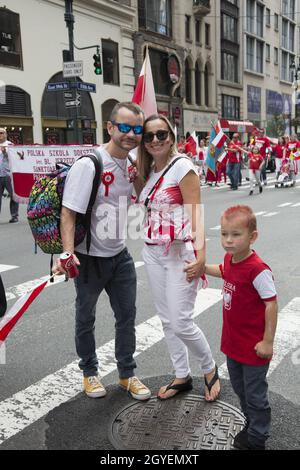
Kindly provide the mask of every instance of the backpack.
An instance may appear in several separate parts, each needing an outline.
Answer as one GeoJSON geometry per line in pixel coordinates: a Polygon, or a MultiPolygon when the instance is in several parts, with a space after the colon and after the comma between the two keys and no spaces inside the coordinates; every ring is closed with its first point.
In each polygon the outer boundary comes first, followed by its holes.
{"type": "MultiPolygon", "coordinates": [[[[58,163],[54,172],[38,179],[34,184],[31,190],[27,210],[27,217],[35,242],[35,246],[39,246],[44,253],[52,254],[59,254],[63,252],[63,246],[60,231],[60,215],[62,206],[63,192],[67,175],[71,166],[64,163],[58,163]]],[[[86,235],[87,252],[89,252],[91,240],[91,235],[90,230],[92,209],[96,198],[103,171],[103,165],[101,157],[97,151],[93,151],[97,156],[93,154],[85,155],[79,158],[89,158],[93,161],[95,168],[95,173],[92,190],[86,214],[76,214],[75,235],[74,245],[77,246],[83,241],[86,235]]]]}

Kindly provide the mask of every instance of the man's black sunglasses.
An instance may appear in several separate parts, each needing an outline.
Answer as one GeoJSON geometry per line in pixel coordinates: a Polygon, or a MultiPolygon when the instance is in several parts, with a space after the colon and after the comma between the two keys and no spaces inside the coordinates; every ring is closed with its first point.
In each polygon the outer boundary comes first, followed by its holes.
{"type": "Polygon", "coordinates": [[[124,123],[119,123],[115,121],[111,121],[113,125],[117,126],[119,131],[122,133],[126,134],[133,130],[134,134],[139,135],[141,135],[143,130],[143,126],[139,125],[134,126],[124,123]]]}
{"type": "Polygon", "coordinates": [[[153,141],[154,140],[154,136],[156,136],[159,141],[163,141],[167,139],[169,134],[169,131],[167,130],[159,130],[155,133],[151,132],[146,132],[143,136],[143,138],[144,142],[149,143],[153,141]]]}

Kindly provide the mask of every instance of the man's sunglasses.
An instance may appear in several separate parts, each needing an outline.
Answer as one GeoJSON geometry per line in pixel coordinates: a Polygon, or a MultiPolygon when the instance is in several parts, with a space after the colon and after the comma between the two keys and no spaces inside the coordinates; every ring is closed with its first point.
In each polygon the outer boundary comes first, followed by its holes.
{"type": "Polygon", "coordinates": [[[118,123],[115,121],[111,121],[114,126],[117,126],[118,130],[122,133],[126,134],[133,130],[134,134],[137,135],[141,135],[143,130],[143,126],[140,125],[134,126],[124,123],[118,123]]]}
{"type": "Polygon", "coordinates": [[[168,138],[169,132],[168,130],[159,130],[155,133],[151,132],[146,132],[143,136],[144,141],[145,143],[149,143],[153,141],[155,136],[156,136],[159,141],[164,141],[168,138]]]}

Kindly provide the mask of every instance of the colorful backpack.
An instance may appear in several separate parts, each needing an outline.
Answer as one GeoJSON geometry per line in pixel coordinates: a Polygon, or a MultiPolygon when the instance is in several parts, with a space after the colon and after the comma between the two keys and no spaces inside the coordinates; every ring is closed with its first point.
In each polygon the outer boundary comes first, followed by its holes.
{"type": "MultiPolygon", "coordinates": [[[[52,254],[59,254],[63,252],[63,247],[60,232],[60,215],[62,206],[63,192],[66,178],[71,166],[64,163],[59,163],[55,172],[40,178],[35,182],[31,190],[27,210],[27,218],[37,247],[38,245],[44,253],[52,254]]],[[[101,180],[103,169],[102,159],[99,153],[93,150],[97,156],[93,154],[85,155],[79,158],[90,158],[93,162],[96,170],[91,194],[86,214],[76,214],[75,235],[74,245],[76,246],[82,242],[86,235],[87,249],[88,253],[91,241],[90,224],[91,226],[91,214],[101,180]]]]}

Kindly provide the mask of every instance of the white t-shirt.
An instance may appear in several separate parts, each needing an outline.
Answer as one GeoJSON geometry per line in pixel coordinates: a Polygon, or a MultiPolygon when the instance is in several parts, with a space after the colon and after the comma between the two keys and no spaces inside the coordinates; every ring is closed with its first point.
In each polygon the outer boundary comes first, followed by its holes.
{"type": "MultiPolygon", "coordinates": [[[[144,230],[144,238],[146,243],[159,244],[170,246],[173,240],[185,240],[191,237],[191,229],[186,212],[184,209],[182,195],[179,186],[180,181],[192,170],[198,176],[193,162],[188,158],[183,157],[176,162],[163,178],[163,180],[155,192],[153,192],[147,207],[144,230]]],[[[139,197],[139,202],[143,205],[154,184],[158,181],[165,169],[157,173],[152,170],[149,178],[139,197]]],[[[171,161],[179,156],[176,154],[171,161]]]]}
{"type": "MultiPolygon", "coordinates": [[[[127,212],[131,199],[133,188],[133,184],[129,180],[129,175],[131,164],[129,160],[113,159],[103,146],[99,148],[103,163],[103,172],[102,179],[92,211],[91,224],[91,244],[89,253],[91,256],[108,257],[114,256],[121,252],[125,245],[125,234],[127,219],[127,212]]],[[[87,158],[83,158],[74,163],[67,176],[64,189],[62,205],[67,208],[78,213],[85,214],[87,209],[92,189],[93,181],[95,173],[95,168],[93,162],[87,158]]],[[[86,254],[86,239],[81,244],[76,247],[76,251],[86,254]]]]}

